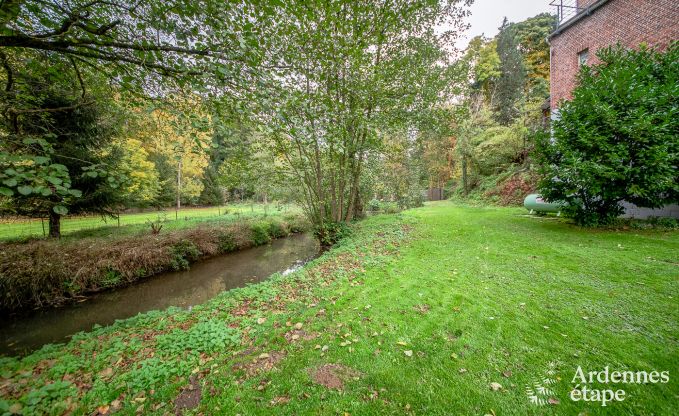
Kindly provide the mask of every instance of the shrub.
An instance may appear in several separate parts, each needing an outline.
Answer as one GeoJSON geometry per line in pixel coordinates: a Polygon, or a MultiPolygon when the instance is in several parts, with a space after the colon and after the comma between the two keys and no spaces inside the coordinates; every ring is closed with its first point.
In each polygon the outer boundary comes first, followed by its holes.
{"type": "Polygon", "coordinates": [[[105,270],[103,278],[100,283],[101,287],[106,288],[113,287],[117,285],[121,282],[122,274],[117,270],[113,269],[109,267],[105,270]]]}
{"type": "Polygon", "coordinates": [[[230,252],[235,251],[238,247],[235,237],[232,233],[221,233],[218,237],[218,248],[221,253],[226,253],[230,252]]]}
{"type": "Polygon", "coordinates": [[[190,263],[198,259],[201,255],[201,253],[193,242],[186,240],[181,240],[171,247],[171,252],[172,256],[170,264],[171,268],[176,271],[188,269],[190,263]]]}
{"type": "Polygon", "coordinates": [[[343,222],[327,222],[320,226],[316,226],[314,230],[314,234],[322,246],[330,247],[351,234],[351,230],[347,224],[343,222]]]}
{"type": "Polygon", "coordinates": [[[289,231],[286,224],[283,223],[276,220],[271,220],[269,227],[269,235],[273,238],[279,238],[287,236],[289,233],[289,231]]]}
{"type": "Polygon", "coordinates": [[[251,227],[253,244],[257,246],[265,244],[271,241],[271,238],[269,234],[269,224],[261,222],[252,223],[251,227]]]}
{"type": "Polygon", "coordinates": [[[368,202],[368,206],[367,207],[370,212],[376,212],[380,210],[380,201],[376,199],[373,199],[368,202]]]}
{"type": "Polygon", "coordinates": [[[553,138],[539,141],[537,154],[541,164],[540,192],[548,201],[565,201],[570,205],[562,211],[582,225],[603,225],[613,223],[622,211],[621,201],[626,200],[637,205],[655,208],[679,200],[679,82],[679,42],[674,42],[664,54],[643,46],[637,51],[624,49],[619,46],[600,51],[598,57],[602,63],[591,67],[583,66],[578,78],[579,84],[573,94],[573,100],[561,104],[560,119],[553,122],[553,138]]]}

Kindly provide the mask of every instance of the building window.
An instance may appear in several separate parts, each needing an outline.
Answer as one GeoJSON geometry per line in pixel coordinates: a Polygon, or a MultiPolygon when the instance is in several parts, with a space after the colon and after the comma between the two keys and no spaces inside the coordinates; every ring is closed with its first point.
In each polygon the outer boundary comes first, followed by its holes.
{"type": "Polygon", "coordinates": [[[588,61],[589,51],[588,49],[585,49],[578,53],[578,61],[579,65],[587,65],[588,61]]]}

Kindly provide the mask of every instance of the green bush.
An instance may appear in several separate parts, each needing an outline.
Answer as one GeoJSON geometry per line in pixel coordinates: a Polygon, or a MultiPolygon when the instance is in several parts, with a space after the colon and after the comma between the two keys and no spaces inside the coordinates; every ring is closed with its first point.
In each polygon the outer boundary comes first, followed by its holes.
{"type": "Polygon", "coordinates": [[[279,238],[287,236],[289,232],[286,224],[283,223],[276,220],[271,220],[269,227],[269,235],[273,238],[279,238]]]}
{"type": "Polygon", "coordinates": [[[598,54],[601,63],[591,67],[583,66],[578,78],[579,84],[574,91],[572,101],[563,103],[560,108],[560,118],[553,123],[553,137],[540,140],[537,153],[541,166],[540,192],[548,201],[566,201],[569,205],[563,212],[581,225],[593,226],[611,224],[624,211],[619,202],[625,200],[640,206],[656,208],[679,200],[679,76],[679,43],[674,41],[665,54],[642,46],[638,51],[626,50],[619,46],[602,50],[598,54]]]}
{"type": "Polygon", "coordinates": [[[271,237],[269,234],[269,224],[264,222],[252,223],[251,227],[253,244],[256,246],[266,244],[271,241],[271,237]]]}
{"type": "Polygon", "coordinates": [[[320,226],[316,226],[314,229],[314,234],[321,244],[322,245],[328,247],[333,245],[350,235],[351,230],[345,222],[327,222],[320,226]]]}
{"type": "Polygon", "coordinates": [[[181,240],[171,247],[172,260],[171,258],[170,266],[172,269],[177,271],[182,270],[187,270],[190,263],[198,259],[201,255],[201,253],[194,243],[188,240],[181,240]]]}
{"type": "Polygon", "coordinates": [[[233,234],[226,232],[228,233],[223,233],[218,236],[218,244],[219,252],[226,253],[234,251],[238,248],[236,240],[233,234]]]}

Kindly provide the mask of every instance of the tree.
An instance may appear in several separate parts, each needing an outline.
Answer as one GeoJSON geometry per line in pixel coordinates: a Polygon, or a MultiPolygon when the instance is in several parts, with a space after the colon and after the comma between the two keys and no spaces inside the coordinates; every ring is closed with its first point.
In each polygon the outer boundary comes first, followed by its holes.
{"type": "Polygon", "coordinates": [[[501,25],[497,41],[497,52],[500,59],[500,70],[501,74],[497,82],[494,109],[496,113],[496,118],[501,124],[506,125],[511,124],[515,118],[519,116],[521,111],[521,101],[524,92],[525,78],[525,69],[522,55],[519,49],[514,27],[509,24],[506,17],[501,25]]]}
{"type": "Polygon", "coordinates": [[[493,103],[497,81],[501,75],[500,66],[500,59],[497,53],[497,39],[487,40],[481,36],[477,36],[471,40],[462,61],[469,69],[469,76],[472,81],[472,88],[475,90],[480,89],[484,94],[486,101],[493,103]]]}
{"type": "Polygon", "coordinates": [[[277,78],[279,87],[269,94],[269,101],[259,121],[269,129],[268,135],[300,186],[304,207],[322,243],[331,243],[336,223],[350,221],[362,212],[361,177],[369,154],[379,151],[381,127],[399,128],[403,131],[416,128],[418,117],[443,102],[451,87],[447,51],[466,11],[455,0],[444,2],[423,0],[414,2],[413,1],[369,1],[302,3],[287,3],[279,13],[281,22],[286,22],[282,54],[288,66],[277,78]],[[433,29],[438,23],[450,23],[451,33],[437,34],[433,29]]]}
{"type": "Polygon", "coordinates": [[[121,188],[122,197],[126,206],[146,207],[152,205],[159,195],[161,188],[158,171],[154,163],[149,158],[149,153],[144,147],[141,141],[133,138],[129,138],[123,141],[122,146],[124,154],[121,162],[117,170],[127,179],[121,188]]]}
{"type": "Polygon", "coordinates": [[[224,88],[234,87],[245,78],[252,75],[261,52],[260,44],[268,17],[272,17],[272,9],[255,1],[240,2],[236,5],[214,0],[175,3],[158,0],[135,1],[83,0],[50,2],[38,0],[9,0],[0,2],[0,49],[23,53],[44,53],[69,64],[68,75],[76,78],[79,71],[92,70],[127,88],[170,90],[172,86],[190,83],[195,86],[220,82],[224,88]]]}
{"type": "Polygon", "coordinates": [[[70,89],[63,89],[64,84],[52,82],[52,78],[60,76],[50,68],[37,75],[16,74],[12,81],[18,88],[7,92],[5,96],[16,111],[7,113],[0,119],[2,136],[0,147],[0,193],[9,199],[11,210],[15,213],[22,215],[49,217],[49,234],[53,237],[60,237],[60,217],[67,213],[91,212],[111,215],[114,209],[121,201],[119,192],[120,178],[112,174],[117,169],[122,153],[113,141],[120,121],[120,112],[114,100],[93,102],[77,93],[77,86],[72,85],[70,89]]]}
{"type": "MultiPolygon", "coordinates": [[[[62,163],[56,163],[51,139],[59,135],[53,120],[62,119],[68,114],[87,111],[112,96],[124,97],[125,105],[138,105],[151,95],[158,102],[182,89],[193,94],[209,94],[242,98],[259,79],[260,62],[264,54],[273,8],[256,0],[234,3],[212,0],[172,3],[159,0],[125,2],[114,0],[85,0],[47,2],[39,0],[0,0],[0,80],[3,84],[0,112],[4,118],[0,135],[12,143],[0,148],[0,160],[15,167],[6,172],[2,192],[5,196],[26,193],[29,182],[41,187],[39,192],[30,194],[35,201],[41,196],[62,214],[67,211],[64,204],[54,205],[55,200],[77,199],[84,192],[72,187],[81,171],[67,171],[62,163]],[[50,107],[32,80],[48,79],[56,91],[60,89],[68,92],[53,100],[63,105],[50,107]],[[60,182],[51,188],[45,186],[45,181],[60,182]],[[42,126],[40,130],[26,128],[31,119],[34,127],[42,126]]],[[[91,164],[77,167],[112,177],[104,165],[91,164]]],[[[189,178],[184,194],[200,192],[200,186],[189,178]]],[[[191,153],[193,146],[187,146],[180,153],[191,153]]]]}
{"type": "Polygon", "coordinates": [[[679,42],[674,42],[665,53],[642,46],[638,51],[626,50],[619,46],[601,50],[597,55],[601,63],[591,67],[583,65],[578,77],[578,87],[573,91],[573,100],[560,105],[560,118],[553,123],[553,138],[542,140],[539,150],[542,166],[541,194],[549,201],[563,201],[569,204],[563,211],[582,225],[610,224],[622,212],[621,201],[654,208],[679,200],[679,63],[679,42]]]}
{"type": "Polygon", "coordinates": [[[512,24],[519,47],[524,59],[524,64],[526,71],[526,91],[528,95],[536,97],[543,101],[549,96],[550,56],[550,49],[547,39],[550,34],[555,28],[558,20],[556,15],[547,13],[543,13],[517,23],[512,24]]]}

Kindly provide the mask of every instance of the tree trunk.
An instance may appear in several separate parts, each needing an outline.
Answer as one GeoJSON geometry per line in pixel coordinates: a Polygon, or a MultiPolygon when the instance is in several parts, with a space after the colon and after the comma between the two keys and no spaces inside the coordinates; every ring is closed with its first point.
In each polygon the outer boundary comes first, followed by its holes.
{"type": "Polygon", "coordinates": [[[49,215],[49,236],[52,238],[60,238],[60,223],[61,215],[56,213],[52,210],[50,210],[49,215]]]}
{"type": "Polygon", "coordinates": [[[462,174],[463,190],[465,197],[468,193],[468,188],[467,167],[467,163],[466,156],[462,155],[462,174]]]}

